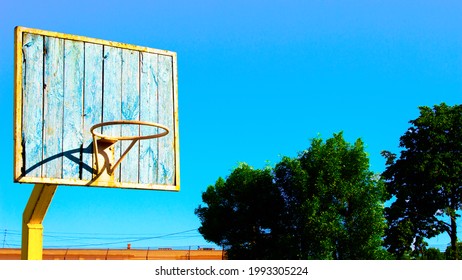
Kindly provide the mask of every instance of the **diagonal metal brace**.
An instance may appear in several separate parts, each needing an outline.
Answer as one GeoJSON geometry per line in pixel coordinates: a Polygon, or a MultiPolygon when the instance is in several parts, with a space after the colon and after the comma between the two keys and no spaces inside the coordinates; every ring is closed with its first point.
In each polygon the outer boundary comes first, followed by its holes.
{"type": "Polygon", "coordinates": [[[41,260],[43,253],[43,227],[42,223],[52,199],[57,188],[57,185],[45,184],[36,184],[34,187],[23,214],[22,227],[22,235],[21,258],[23,260],[41,260]]]}

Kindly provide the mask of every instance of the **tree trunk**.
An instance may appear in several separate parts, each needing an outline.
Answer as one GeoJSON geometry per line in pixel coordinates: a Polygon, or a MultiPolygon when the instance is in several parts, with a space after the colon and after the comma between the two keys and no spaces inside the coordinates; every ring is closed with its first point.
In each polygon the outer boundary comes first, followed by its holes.
{"type": "Polygon", "coordinates": [[[455,211],[453,214],[452,212],[450,216],[451,222],[451,228],[450,232],[451,244],[452,254],[455,260],[458,260],[458,256],[457,239],[457,231],[456,218],[455,211]]]}

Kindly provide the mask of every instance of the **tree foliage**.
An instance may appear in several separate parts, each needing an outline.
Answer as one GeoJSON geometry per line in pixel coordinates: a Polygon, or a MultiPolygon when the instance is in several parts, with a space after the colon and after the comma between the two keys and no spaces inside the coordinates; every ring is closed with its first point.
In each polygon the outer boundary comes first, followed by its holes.
{"type": "Polygon", "coordinates": [[[352,145],[344,140],[341,132],[325,142],[320,139],[314,139],[309,149],[300,154],[299,158],[295,160],[285,159],[275,167],[276,182],[285,200],[287,218],[283,219],[290,222],[285,226],[293,231],[290,235],[298,238],[297,242],[292,242],[301,246],[297,256],[302,259],[374,259],[383,257],[381,247],[383,232],[385,227],[382,204],[384,199],[383,186],[380,181],[369,169],[369,162],[365,152],[363,142],[359,139],[352,145]]]}
{"type": "MultiPolygon", "coordinates": [[[[454,258],[454,248],[453,250],[452,246],[448,246],[445,251],[446,252],[442,253],[445,258],[445,259],[449,260],[453,260],[454,258]]],[[[460,252],[462,251],[462,242],[457,242],[457,251],[460,252]]]]}
{"type": "Polygon", "coordinates": [[[400,139],[400,146],[402,150],[399,158],[394,154],[386,151],[382,153],[387,160],[387,167],[383,175],[390,198],[395,198],[394,202],[386,210],[386,215],[389,225],[385,240],[389,251],[399,258],[409,251],[416,241],[425,238],[430,238],[444,232],[448,233],[451,239],[453,258],[457,258],[457,229],[456,224],[457,212],[462,206],[462,187],[460,174],[462,170],[462,106],[448,106],[443,103],[432,108],[426,106],[420,107],[420,115],[417,119],[409,121],[412,125],[400,139]],[[444,220],[443,217],[449,217],[449,222],[444,220]]]}
{"type": "Polygon", "coordinates": [[[199,206],[195,211],[203,225],[198,229],[205,239],[226,248],[229,259],[243,258],[248,259],[272,259],[274,254],[275,234],[282,205],[282,201],[273,181],[271,170],[267,169],[262,170],[254,169],[246,164],[242,164],[233,171],[226,180],[219,178],[214,186],[209,186],[202,196],[203,201],[208,207],[199,206]]]}
{"type": "Polygon", "coordinates": [[[200,206],[195,210],[202,223],[200,230],[205,239],[227,247],[230,258],[259,259],[271,258],[282,259],[378,259],[386,257],[382,247],[382,238],[385,226],[383,215],[384,188],[379,178],[369,171],[369,165],[362,141],[358,140],[352,145],[344,140],[341,132],[325,142],[318,138],[313,140],[310,147],[296,158],[284,157],[273,169],[255,170],[246,165],[239,166],[225,180],[220,179],[203,194],[203,202],[208,206],[200,206]]]}

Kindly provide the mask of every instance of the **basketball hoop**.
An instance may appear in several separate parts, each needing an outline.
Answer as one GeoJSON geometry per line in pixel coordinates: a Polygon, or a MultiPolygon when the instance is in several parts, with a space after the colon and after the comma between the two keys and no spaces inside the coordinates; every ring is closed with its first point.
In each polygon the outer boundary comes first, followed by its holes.
{"type": "Polygon", "coordinates": [[[125,151],[123,153],[115,164],[110,163],[107,167],[107,171],[108,175],[112,175],[114,171],[131,149],[135,145],[137,141],[142,140],[157,138],[163,137],[169,133],[169,129],[161,124],[149,122],[133,120],[121,120],[117,121],[112,121],[104,122],[94,125],[90,129],[91,134],[92,132],[93,138],[94,152],[96,160],[96,167],[99,173],[101,172],[100,168],[101,166],[99,162],[99,156],[98,142],[104,143],[105,148],[114,144],[118,141],[130,140],[132,141],[125,151]],[[148,135],[126,136],[111,136],[96,132],[95,129],[106,126],[110,126],[112,125],[130,125],[149,126],[162,129],[163,131],[159,133],[155,134],[148,135]]]}

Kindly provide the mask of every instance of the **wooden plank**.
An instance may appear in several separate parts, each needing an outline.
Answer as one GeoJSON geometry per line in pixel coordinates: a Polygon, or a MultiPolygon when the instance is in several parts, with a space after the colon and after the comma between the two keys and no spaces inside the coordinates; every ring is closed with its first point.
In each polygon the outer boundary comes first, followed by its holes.
{"type": "MultiPolygon", "coordinates": [[[[140,86],[140,120],[157,123],[158,121],[157,109],[158,101],[157,102],[158,94],[158,71],[157,67],[158,61],[158,55],[149,53],[141,53],[140,59],[141,61],[140,86]]],[[[140,141],[140,183],[144,184],[157,183],[158,153],[158,139],[149,139],[140,141]]],[[[141,135],[147,135],[151,133],[158,133],[157,129],[143,126],[141,128],[141,135]]]]}
{"type": "Polygon", "coordinates": [[[166,184],[171,185],[174,183],[175,173],[174,134],[174,109],[173,86],[173,60],[171,56],[159,55],[158,66],[159,74],[159,78],[158,93],[159,91],[158,115],[159,123],[166,126],[170,129],[170,133],[163,137],[159,138],[158,142],[159,146],[159,156],[158,179],[159,184],[166,184]]]}
{"type": "Polygon", "coordinates": [[[23,44],[22,48],[23,56],[23,87],[22,122],[22,138],[23,152],[22,159],[24,160],[23,164],[23,172],[26,176],[35,177],[42,177],[41,165],[39,164],[42,160],[43,141],[42,137],[43,129],[43,47],[44,45],[42,36],[25,33],[23,39],[23,44]]]}
{"type": "Polygon", "coordinates": [[[178,74],[177,57],[176,53],[172,53],[173,66],[173,95],[174,125],[174,136],[173,134],[174,140],[174,151],[175,169],[175,173],[173,185],[176,191],[180,191],[180,169],[179,150],[180,152],[179,143],[179,129],[178,106],[178,74]]]}
{"type": "MultiPolygon", "coordinates": [[[[121,120],[122,117],[121,112],[121,95],[122,87],[121,89],[122,73],[122,50],[118,48],[104,46],[103,81],[103,122],[121,120]]],[[[121,136],[121,126],[113,125],[114,126],[103,127],[102,131],[105,135],[114,136],[121,136]]],[[[120,157],[121,153],[120,140],[114,146],[114,152],[116,160],[120,157]]],[[[114,180],[118,182],[120,181],[120,168],[118,168],[114,175],[114,180]]]]}
{"type": "Polygon", "coordinates": [[[17,181],[23,176],[22,172],[25,163],[23,157],[24,152],[22,142],[22,124],[23,88],[23,63],[24,59],[23,48],[23,34],[20,28],[16,26],[15,30],[14,45],[14,109],[13,113],[14,123],[14,129],[13,133],[14,141],[14,180],[17,181]]]}
{"type": "Polygon", "coordinates": [[[155,53],[170,56],[174,55],[175,53],[171,51],[158,49],[154,48],[135,45],[125,43],[106,40],[77,35],[69,34],[32,28],[22,27],[20,25],[19,30],[23,32],[45,36],[66,39],[77,41],[82,41],[88,43],[103,45],[117,48],[135,50],[135,51],[155,53]]]}
{"type": "Polygon", "coordinates": [[[164,190],[165,191],[178,191],[178,187],[171,185],[150,184],[130,183],[123,183],[119,182],[107,181],[96,180],[92,181],[69,179],[60,179],[42,178],[24,177],[20,179],[22,183],[46,184],[59,185],[82,186],[89,186],[113,188],[136,189],[164,190]]]}
{"type": "MultiPolygon", "coordinates": [[[[89,43],[85,43],[85,75],[84,96],[83,141],[83,147],[84,151],[83,155],[82,172],[82,179],[87,180],[91,180],[94,174],[89,170],[93,168],[93,139],[89,129],[94,125],[102,122],[103,78],[103,46],[89,43]]],[[[101,132],[100,127],[96,131],[101,132]]]]}
{"type": "MultiPolygon", "coordinates": [[[[123,50],[122,53],[122,116],[122,120],[139,120],[140,104],[139,81],[139,51],[123,50]]],[[[126,183],[137,183],[139,176],[139,140],[128,153],[121,163],[119,168],[121,169],[121,182],[126,183]]],[[[139,135],[140,131],[140,127],[137,125],[124,125],[122,128],[122,136],[130,136],[139,135]]],[[[121,141],[121,152],[123,153],[131,143],[131,141],[121,141]]]]}
{"type": "Polygon", "coordinates": [[[44,74],[44,121],[43,157],[44,163],[42,169],[43,177],[62,178],[62,156],[60,156],[62,152],[63,124],[63,68],[63,60],[64,40],[45,36],[44,74]]]}
{"type": "Polygon", "coordinates": [[[84,66],[84,43],[70,40],[64,40],[64,108],[63,137],[63,174],[62,178],[73,178],[77,179],[81,177],[81,157],[83,141],[83,120],[82,116],[83,110],[83,88],[84,66]]]}

